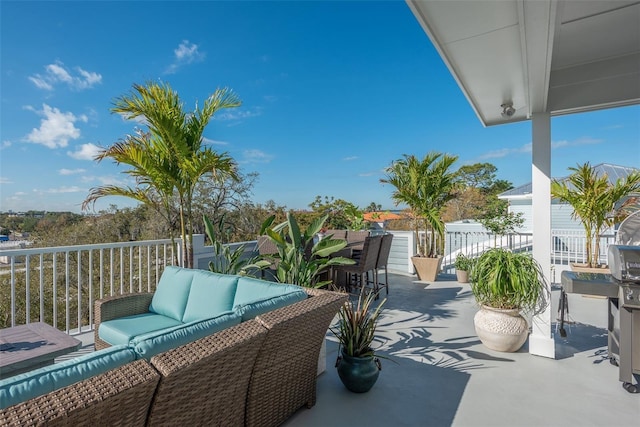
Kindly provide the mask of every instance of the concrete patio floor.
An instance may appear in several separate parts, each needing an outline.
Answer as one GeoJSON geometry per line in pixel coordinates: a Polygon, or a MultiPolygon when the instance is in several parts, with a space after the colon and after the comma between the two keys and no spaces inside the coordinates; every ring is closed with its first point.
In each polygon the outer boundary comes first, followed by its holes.
{"type": "MultiPolygon", "coordinates": [[[[396,361],[382,360],[383,369],[373,389],[365,394],[350,393],[341,383],[334,366],[338,346],[330,333],[327,337],[327,371],[318,378],[317,402],[313,408],[300,410],[285,423],[286,427],[337,426],[587,426],[640,426],[640,394],[628,394],[618,380],[618,369],[607,360],[606,299],[569,295],[570,320],[577,322],[567,328],[567,338],[555,334],[556,360],[530,355],[526,344],[518,353],[500,353],[485,348],[475,334],[472,320],[477,308],[468,284],[458,284],[453,276],[443,275],[434,283],[417,282],[415,276],[391,274],[391,288],[379,327],[379,353],[396,361]]],[[[554,315],[557,311],[559,290],[554,290],[552,296],[554,315]]]]}

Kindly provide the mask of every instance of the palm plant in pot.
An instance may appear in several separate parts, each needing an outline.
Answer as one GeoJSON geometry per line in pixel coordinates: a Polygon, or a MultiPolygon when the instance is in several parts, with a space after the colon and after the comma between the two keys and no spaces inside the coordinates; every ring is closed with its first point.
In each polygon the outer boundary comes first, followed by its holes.
{"type": "Polygon", "coordinates": [[[549,301],[549,294],[545,279],[539,264],[529,253],[512,251],[500,248],[493,248],[483,253],[476,261],[471,272],[471,289],[477,302],[481,307],[474,317],[474,323],[477,335],[485,346],[495,351],[514,352],[521,348],[528,336],[529,328],[526,319],[519,313],[522,311],[537,314],[545,310],[549,301]]]}
{"type": "Polygon", "coordinates": [[[600,243],[600,236],[608,229],[628,216],[629,212],[626,208],[635,203],[636,199],[628,196],[640,190],[640,172],[634,171],[625,178],[620,178],[613,185],[605,174],[598,175],[596,169],[587,162],[568,169],[573,173],[565,180],[554,180],[551,185],[551,192],[554,197],[569,204],[573,209],[572,217],[580,221],[584,228],[586,241],[585,248],[586,264],[580,265],[572,265],[572,269],[576,270],[602,272],[603,266],[599,265],[600,243]]]}
{"type": "Polygon", "coordinates": [[[368,292],[363,288],[355,305],[352,301],[347,301],[338,313],[339,319],[337,326],[331,329],[339,341],[340,347],[336,365],[340,379],[348,390],[358,393],[368,392],[377,380],[381,366],[379,358],[375,353],[371,346],[374,339],[378,320],[385,298],[374,310],[372,306],[377,295],[372,292],[368,292]]]}
{"type": "Polygon", "coordinates": [[[444,243],[445,222],[442,218],[442,212],[446,203],[454,197],[456,173],[451,171],[451,167],[458,157],[436,152],[430,152],[420,159],[413,155],[406,155],[402,158],[393,162],[386,170],[386,176],[380,182],[390,184],[395,187],[391,197],[397,205],[403,203],[409,206],[414,221],[414,229],[415,255],[411,258],[421,281],[435,281],[441,266],[444,243]],[[424,239],[421,238],[420,230],[425,230],[424,239]]]}

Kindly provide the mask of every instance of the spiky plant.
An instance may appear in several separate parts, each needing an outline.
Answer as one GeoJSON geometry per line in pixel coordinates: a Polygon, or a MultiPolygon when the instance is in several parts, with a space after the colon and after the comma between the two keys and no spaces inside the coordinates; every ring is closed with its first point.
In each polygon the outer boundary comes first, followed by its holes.
{"type": "Polygon", "coordinates": [[[347,301],[338,313],[339,319],[337,327],[331,329],[334,334],[338,339],[345,355],[352,357],[365,357],[376,356],[371,346],[375,336],[378,320],[382,307],[386,301],[386,297],[374,310],[372,307],[376,295],[372,292],[365,292],[364,287],[355,306],[352,301],[347,301]]]}
{"type": "Polygon", "coordinates": [[[500,248],[493,248],[483,253],[476,261],[471,271],[471,289],[478,303],[490,307],[504,309],[516,309],[530,311],[536,314],[542,312],[548,305],[549,297],[545,279],[540,266],[530,254],[525,252],[513,252],[509,250],[500,248]]]}

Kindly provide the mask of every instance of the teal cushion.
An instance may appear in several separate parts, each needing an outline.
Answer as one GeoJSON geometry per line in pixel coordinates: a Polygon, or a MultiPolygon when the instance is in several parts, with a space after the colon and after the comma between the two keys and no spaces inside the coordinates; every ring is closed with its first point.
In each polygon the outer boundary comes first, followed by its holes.
{"type": "Polygon", "coordinates": [[[103,373],[135,360],[135,354],[133,350],[124,345],[111,347],[59,363],[41,368],[22,374],[0,380],[0,410],[8,407],[51,392],[103,373]]]}
{"type": "Polygon", "coordinates": [[[293,292],[283,295],[275,296],[267,299],[263,299],[249,303],[237,305],[234,309],[238,314],[242,316],[242,321],[252,319],[259,315],[303,300],[307,298],[307,294],[302,290],[293,292]]]}
{"type": "Polygon", "coordinates": [[[187,323],[195,321],[208,319],[214,317],[218,314],[232,310],[235,293],[238,281],[238,276],[220,274],[201,270],[195,272],[192,283],[182,322],[187,323]]]}
{"type": "Polygon", "coordinates": [[[234,308],[240,305],[244,305],[258,301],[265,300],[278,296],[285,295],[290,293],[303,292],[306,299],[306,293],[302,287],[294,285],[284,284],[246,277],[239,277],[238,284],[233,305],[234,308]]]}
{"type": "Polygon", "coordinates": [[[159,314],[181,321],[183,317],[191,285],[195,270],[182,268],[171,266],[167,266],[164,270],[153,297],[149,309],[149,311],[159,314]]]}
{"type": "Polygon", "coordinates": [[[229,311],[214,318],[203,321],[193,322],[165,330],[153,332],[136,337],[131,341],[131,345],[136,353],[138,358],[144,358],[149,359],[155,355],[191,342],[240,323],[242,318],[239,314],[229,311]]]}
{"type": "Polygon", "coordinates": [[[99,327],[98,334],[101,339],[113,345],[128,344],[133,337],[150,332],[181,325],[183,323],[162,315],[151,313],[143,313],[143,314],[124,317],[102,322],[99,327]]]}

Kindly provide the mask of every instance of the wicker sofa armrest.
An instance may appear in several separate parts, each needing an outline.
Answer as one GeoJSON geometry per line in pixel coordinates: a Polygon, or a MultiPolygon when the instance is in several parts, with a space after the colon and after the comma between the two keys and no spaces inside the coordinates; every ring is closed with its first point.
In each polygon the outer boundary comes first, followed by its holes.
{"type": "Polygon", "coordinates": [[[98,334],[100,323],[106,321],[114,319],[143,313],[147,312],[154,293],[133,293],[108,297],[95,301],[94,306],[94,317],[95,321],[94,332],[94,341],[96,350],[102,349],[110,346],[110,344],[100,339],[98,334]]]}
{"type": "Polygon", "coordinates": [[[5,409],[0,411],[0,426],[72,425],[77,426],[92,426],[107,422],[111,425],[132,426],[145,426],[149,407],[158,383],[160,376],[145,360],[137,360],[107,372],[5,409]]]}
{"type": "Polygon", "coordinates": [[[148,425],[213,425],[244,426],[246,396],[254,362],[268,331],[253,319],[240,324],[152,357],[150,362],[161,374],[161,380],[149,414],[148,425]]]}
{"type": "Polygon", "coordinates": [[[312,407],[315,403],[318,359],[321,346],[331,322],[341,307],[348,299],[348,295],[344,293],[310,289],[305,289],[310,296],[305,300],[261,315],[256,318],[269,332],[256,360],[247,397],[246,426],[276,426],[283,422],[302,406],[312,407]]]}

